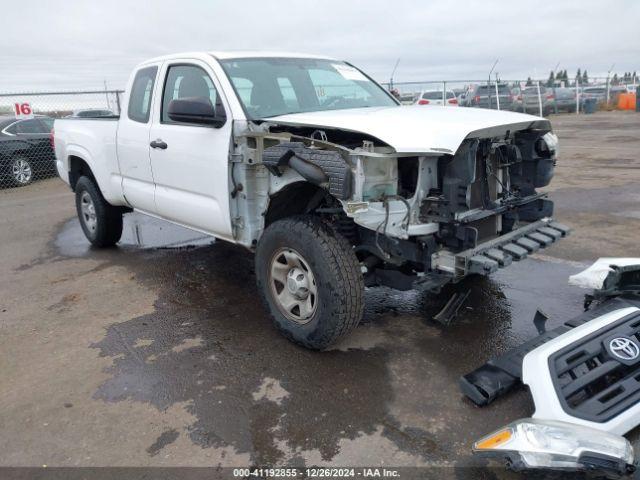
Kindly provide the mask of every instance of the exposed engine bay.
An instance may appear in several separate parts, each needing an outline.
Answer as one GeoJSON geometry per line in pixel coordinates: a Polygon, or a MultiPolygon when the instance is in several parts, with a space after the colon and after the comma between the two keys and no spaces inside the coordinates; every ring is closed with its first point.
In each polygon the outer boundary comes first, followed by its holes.
{"type": "Polygon", "coordinates": [[[435,148],[425,153],[398,153],[389,145],[365,134],[340,130],[264,123],[237,136],[231,164],[232,198],[236,199],[237,220],[234,225],[236,240],[249,245],[255,244],[262,229],[283,214],[314,212],[321,215],[351,242],[362,264],[367,285],[385,285],[404,290],[413,288],[416,282],[436,290],[447,282],[456,281],[471,273],[488,274],[554,242],[568,233],[568,228],[552,222],[553,202],[536,190],[549,184],[556,164],[557,140],[547,121],[534,121],[521,131],[507,125],[470,134],[453,153],[435,148]]]}

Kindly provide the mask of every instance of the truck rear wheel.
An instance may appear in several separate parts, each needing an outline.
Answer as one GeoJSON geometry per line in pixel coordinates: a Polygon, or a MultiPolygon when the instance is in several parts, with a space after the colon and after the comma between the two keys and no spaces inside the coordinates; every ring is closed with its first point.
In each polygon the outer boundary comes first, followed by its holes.
{"type": "Polygon", "coordinates": [[[306,215],[277,220],[265,230],[258,244],[255,257],[257,283],[264,302],[272,317],[277,328],[292,341],[308,348],[319,350],[326,348],[351,331],[361,320],[363,309],[364,285],[359,263],[350,245],[346,240],[317,218],[306,215]]]}
{"type": "Polygon", "coordinates": [[[94,246],[101,247],[107,247],[115,245],[121,238],[123,228],[122,213],[119,209],[111,205],[105,200],[95,182],[87,176],[83,176],[78,179],[75,189],[77,214],[83,231],[86,237],[94,246]]]}

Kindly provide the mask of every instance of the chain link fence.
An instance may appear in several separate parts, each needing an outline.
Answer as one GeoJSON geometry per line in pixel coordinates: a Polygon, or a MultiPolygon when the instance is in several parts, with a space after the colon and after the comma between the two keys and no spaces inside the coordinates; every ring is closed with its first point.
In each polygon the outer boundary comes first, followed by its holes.
{"type": "MultiPolygon", "coordinates": [[[[608,78],[591,78],[587,84],[579,80],[554,82],[551,86],[547,80],[450,80],[386,83],[381,84],[396,94],[403,104],[438,105],[461,107],[486,108],[528,113],[543,116],[565,112],[574,114],[591,113],[597,109],[636,108],[636,89],[640,81],[634,76],[630,79],[613,82],[608,78]]],[[[122,90],[117,90],[95,91],[22,93],[0,93],[0,188],[24,186],[38,180],[56,175],[55,156],[52,146],[51,135],[55,118],[71,117],[84,118],[119,115],[121,110],[122,90]]]]}
{"type": "Polygon", "coordinates": [[[569,81],[527,80],[491,80],[487,79],[463,80],[447,80],[383,83],[384,86],[393,92],[403,104],[439,105],[499,109],[544,116],[561,113],[592,113],[598,109],[635,109],[636,101],[636,92],[640,80],[634,76],[625,80],[613,82],[610,78],[591,78],[586,84],[579,79],[569,81]]]}
{"type": "Polygon", "coordinates": [[[122,91],[106,91],[58,92],[24,93],[10,93],[0,94],[0,188],[22,187],[38,180],[51,177],[56,175],[55,158],[51,136],[55,119],[66,117],[97,117],[120,115],[122,91]]]}

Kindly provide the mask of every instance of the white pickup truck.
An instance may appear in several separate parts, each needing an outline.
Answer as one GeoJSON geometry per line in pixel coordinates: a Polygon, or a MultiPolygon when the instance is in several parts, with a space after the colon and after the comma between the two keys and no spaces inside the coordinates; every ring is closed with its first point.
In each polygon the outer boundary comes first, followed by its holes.
{"type": "Polygon", "coordinates": [[[553,203],[535,190],[548,184],[554,171],[557,140],[547,119],[522,114],[478,109],[405,106],[359,69],[345,62],[318,56],[256,52],[201,52],[152,59],[136,67],[127,86],[121,116],[109,118],[73,118],[56,120],[54,137],[58,173],[74,190],[80,224],[89,241],[97,246],[112,246],[120,240],[123,215],[133,209],[246,247],[255,252],[257,285],[277,327],[290,339],[312,349],[323,349],[356,326],[362,316],[365,286],[384,285],[404,290],[419,286],[437,292],[445,283],[458,281],[470,274],[488,274],[558,240],[568,229],[552,220],[553,203]]]}

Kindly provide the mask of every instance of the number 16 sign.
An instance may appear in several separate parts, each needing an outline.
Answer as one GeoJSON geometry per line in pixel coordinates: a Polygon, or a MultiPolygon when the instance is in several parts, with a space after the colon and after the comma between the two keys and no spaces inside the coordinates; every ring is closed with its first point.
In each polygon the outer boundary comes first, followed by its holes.
{"type": "Polygon", "coordinates": [[[14,112],[17,119],[28,119],[35,118],[31,107],[29,103],[14,103],[14,112]]]}

